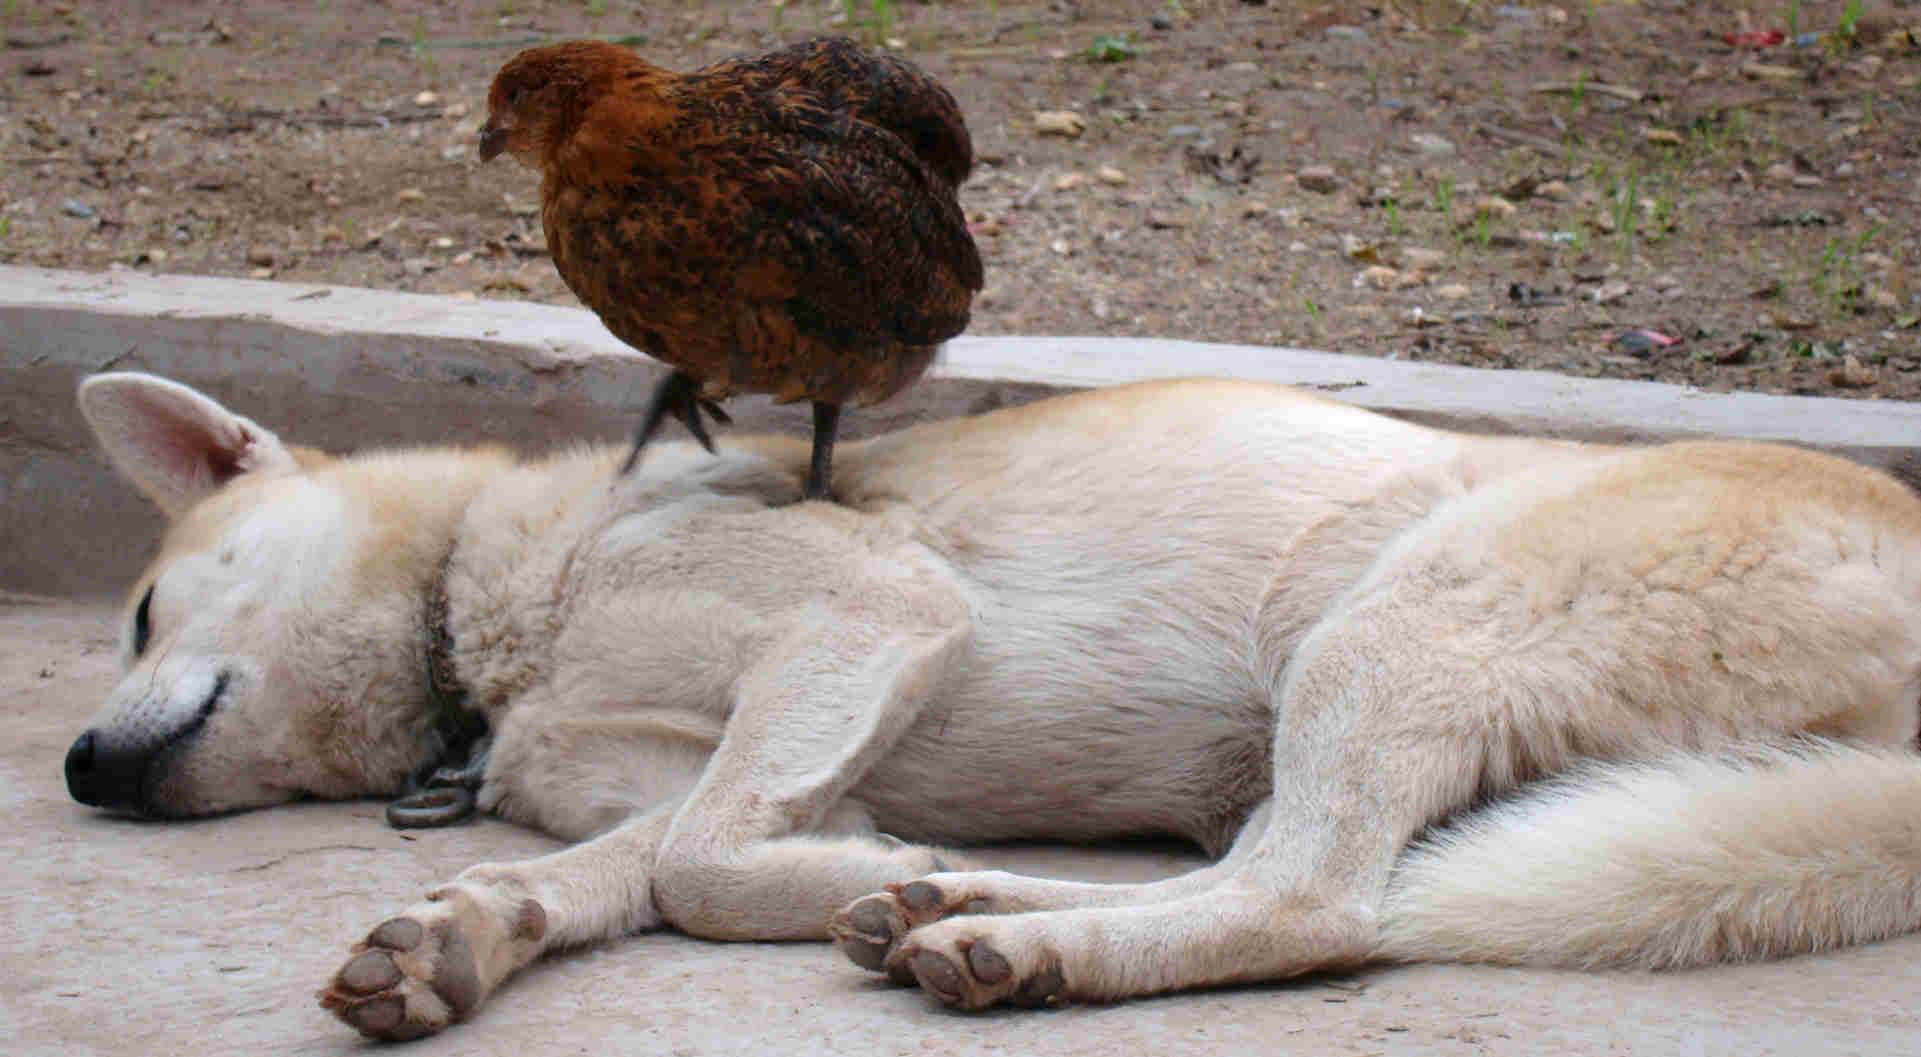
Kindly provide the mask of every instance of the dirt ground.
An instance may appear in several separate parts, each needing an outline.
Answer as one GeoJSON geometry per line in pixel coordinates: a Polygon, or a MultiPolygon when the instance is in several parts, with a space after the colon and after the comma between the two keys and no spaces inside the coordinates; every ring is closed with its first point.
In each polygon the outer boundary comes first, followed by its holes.
{"type": "Polygon", "coordinates": [[[1,0],[6,44],[0,60],[0,263],[269,277],[483,297],[572,302],[547,259],[535,211],[536,177],[505,161],[481,167],[474,152],[485,88],[496,66],[525,44],[584,35],[626,39],[661,64],[683,68],[822,32],[846,32],[908,55],[948,83],[964,105],[982,163],[962,193],[990,269],[973,333],[1124,334],[1312,347],[1380,356],[1694,383],[1703,387],[1912,399],[1921,394],[1921,45],[1921,7],[1908,0],[1743,4],[1658,0],[1512,5],[1434,0],[1322,4],[1283,0],[938,0],[703,0],[699,2],[341,0],[311,6],[243,0],[142,4],[1,0]]]}
{"type": "MultiPolygon", "coordinates": [[[[109,817],[71,802],[61,781],[61,757],[116,680],[116,606],[80,605],[0,592],[0,799],[9,820],[0,841],[0,1034],[9,1055],[250,1054],[561,1055],[891,1057],[1305,1054],[1356,1057],[1528,1057],[1709,1054],[1910,1057],[1919,1026],[1912,997],[1921,986],[1921,934],[1819,957],[1674,974],[1545,972],[1482,967],[1419,966],[1114,1004],[968,1015],[945,1012],[914,991],[889,986],[848,964],[823,943],[721,944],[656,932],[549,959],[510,982],[471,1022],[404,1049],[370,1048],[319,1009],[311,995],[342,960],[350,940],[469,864],[550,851],[552,841],[494,819],[445,830],[402,832],[384,826],[379,803],[310,803],[189,823],[147,824],[109,817]]],[[[1193,867],[1195,857],[1165,849],[1031,846],[980,850],[989,864],[1027,872],[1092,880],[1142,880],[1193,867]]]]}

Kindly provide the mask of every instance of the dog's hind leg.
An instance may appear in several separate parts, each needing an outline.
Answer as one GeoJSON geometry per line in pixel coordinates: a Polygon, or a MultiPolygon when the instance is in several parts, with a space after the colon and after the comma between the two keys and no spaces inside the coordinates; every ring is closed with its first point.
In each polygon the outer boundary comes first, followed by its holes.
{"type": "Polygon", "coordinates": [[[900,941],[916,928],[959,914],[1010,914],[1072,909],[1138,906],[1189,898],[1209,891],[1242,869],[1259,845],[1271,811],[1271,803],[1263,802],[1248,818],[1226,856],[1202,868],[1159,881],[1129,884],[1067,881],[994,871],[936,873],[907,883],[896,883],[844,906],[830,923],[830,932],[843,953],[861,967],[882,972],[900,941]]]}
{"type": "MultiPolygon", "coordinates": [[[[1067,998],[1106,999],[1352,966],[1376,955],[1390,870],[1414,834],[1443,817],[1584,758],[1620,758],[1812,731],[1843,738],[1912,727],[1916,642],[1913,593],[1892,575],[1914,567],[1906,555],[1887,557],[1837,530],[1772,521],[1783,508],[1755,500],[1740,533],[1719,532],[1718,521],[1741,496],[1705,503],[1698,523],[1619,515],[1601,541],[1576,500],[1562,521],[1517,505],[1508,522],[1431,526],[1372,572],[1287,656],[1267,657],[1275,690],[1274,788],[1268,825],[1246,857],[1202,894],[1144,905],[1102,905],[999,916],[965,915],[923,925],[898,942],[881,967],[910,976],[943,1002],[966,1008],[1067,998]]],[[[1656,478],[1634,484],[1656,492],[1667,515],[1696,483],[1656,478]]]]}
{"type": "Polygon", "coordinates": [[[1245,835],[1228,861],[1206,873],[1203,890],[1162,889],[1176,898],[1121,906],[1089,886],[1077,908],[995,916],[962,915],[914,929],[889,954],[884,965],[895,976],[910,976],[942,1003],[967,1008],[1073,999],[1110,999],[1202,986],[1278,978],[1359,964],[1373,955],[1377,933],[1375,918],[1393,862],[1412,835],[1436,816],[1470,802],[1479,787],[1482,759],[1499,748],[1504,691],[1534,701],[1538,687],[1500,683],[1471,655],[1454,662],[1412,632],[1435,619],[1457,616],[1384,589],[1379,604],[1354,610],[1322,627],[1302,648],[1278,695],[1274,793],[1264,826],[1245,835]]]}

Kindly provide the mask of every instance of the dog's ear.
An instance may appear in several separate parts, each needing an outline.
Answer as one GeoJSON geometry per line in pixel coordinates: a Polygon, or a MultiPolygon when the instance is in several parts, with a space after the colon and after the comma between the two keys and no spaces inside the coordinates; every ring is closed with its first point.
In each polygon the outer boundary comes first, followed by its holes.
{"type": "Polygon", "coordinates": [[[294,470],[295,459],[274,434],[246,418],[235,415],[201,393],[177,383],[135,371],[96,374],[81,382],[78,399],[83,414],[115,469],[156,503],[171,520],[240,474],[294,470]]]}

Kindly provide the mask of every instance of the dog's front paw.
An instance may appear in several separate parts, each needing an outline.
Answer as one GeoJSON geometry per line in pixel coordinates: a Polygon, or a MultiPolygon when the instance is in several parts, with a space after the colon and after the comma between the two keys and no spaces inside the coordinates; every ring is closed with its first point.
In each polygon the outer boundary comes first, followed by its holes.
{"type": "Polygon", "coordinates": [[[426,901],[379,925],[351,949],[353,954],[318,996],[321,1005],[367,1037],[389,1041],[408,1040],[435,1033],[471,1014],[506,976],[533,956],[520,948],[537,946],[545,931],[544,910],[532,899],[521,901],[512,922],[502,922],[472,895],[454,886],[431,893],[426,901]]]}

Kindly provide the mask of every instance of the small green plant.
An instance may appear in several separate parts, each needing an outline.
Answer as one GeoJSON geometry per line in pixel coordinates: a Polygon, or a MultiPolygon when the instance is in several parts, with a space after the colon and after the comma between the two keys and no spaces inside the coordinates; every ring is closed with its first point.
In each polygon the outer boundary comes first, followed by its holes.
{"type": "Polygon", "coordinates": [[[895,35],[895,13],[894,0],[870,0],[869,16],[863,19],[857,15],[856,0],[842,0],[842,10],[845,20],[851,25],[861,26],[864,35],[870,44],[883,44],[895,35]]]}
{"type": "Polygon", "coordinates": [[[1585,95],[1588,79],[1587,71],[1578,71],[1572,84],[1569,95],[1571,113],[1579,114],[1584,104],[1585,95]]]}
{"type": "Polygon", "coordinates": [[[1671,193],[1659,193],[1654,199],[1650,216],[1653,237],[1657,239],[1663,238],[1678,227],[1679,205],[1675,196],[1671,193]]]}
{"type": "Polygon", "coordinates": [[[1827,37],[1828,51],[1838,57],[1856,45],[1856,26],[1865,12],[1864,0],[1849,0],[1845,8],[1834,32],[1827,37]]]}
{"type": "Polygon", "coordinates": [[[1485,249],[1491,244],[1490,216],[1486,211],[1478,211],[1474,227],[1474,241],[1480,248],[1485,249]]]}
{"type": "Polygon", "coordinates": [[[1094,63],[1119,63],[1133,58],[1138,54],[1132,43],[1131,34],[1119,36],[1104,35],[1096,37],[1083,56],[1087,61],[1094,63]]]}
{"type": "Polygon", "coordinates": [[[608,13],[608,0],[586,0],[584,11],[590,17],[601,17],[608,13]]]}
{"type": "Polygon", "coordinates": [[[1388,228],[1391,236],[1397,238],[1401,236],[1403,230],[1397,198],[1388,198],[1385,203],[1385,208],[1388,221],[1388,228]]]}
{"type": "Polygon", "coordinates": [[[1303,306],[1309,317],[1317,323],[1320,321],[1323,311],[1320,305],[1310,296],[1303,296],[1302,300],[1303,306]]]}
{"type": "Polygon", "coordinates": [[[1816,266],[1812,284],[1816,292],[1838,312],[1858,311],[1867,284],[1859,260],[1871,241],[1888,226],[1884,223],[1875,225],[1853,242],[1843,237],[1828,240],[1816,266]]]}
{"type": "Polygon", "coordinates": [[[1799,0],[1790,0],[1790,4],[1784,13],[1785,20],[1787,24],[1787,40],[1791,44],[1797,40],[1800,34],[1799,26],[1801,4],[1799,0]]]}
{"type": "Polygon", "coordinates": [[[1444,221],[1451,227],[1453,223],[1452,211],[1454,183],[1452,177],[1443,177],[1437,183],[1435,189],[1435,208],[1443,214],[1444,221]]]}

